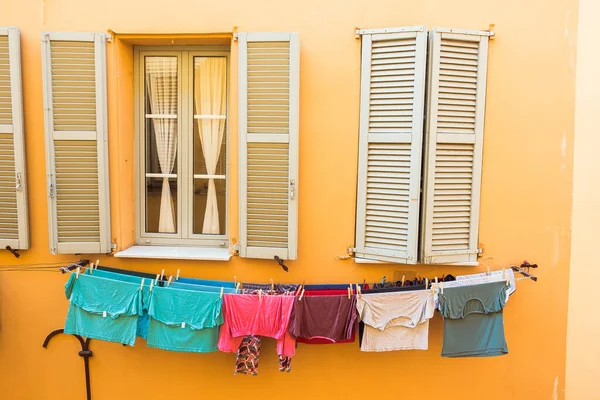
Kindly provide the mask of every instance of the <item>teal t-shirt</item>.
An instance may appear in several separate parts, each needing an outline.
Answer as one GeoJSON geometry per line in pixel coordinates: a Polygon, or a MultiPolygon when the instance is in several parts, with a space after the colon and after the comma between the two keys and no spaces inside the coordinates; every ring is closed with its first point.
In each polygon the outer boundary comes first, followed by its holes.
{"type": "Polygon", "coordinates": [[[444,327],[442,357],[480,357],[504,355],[508,353],[504,332],[503,315],[502,311],[506,303],[506,292],[508,287],[504,281],[470,286],[446,288],[443,294],[439,293],[439,307],[444,320],[444,327]]]}
{"type": "MultiPolygon", "coordinates": [[[[129,275],[94,269],[92,273],[93,276],[109,279],[133,283],[140,285],[144,278],[144,286],[142,292],[142,298],[143,304],[142,315],[139,315],[136,332],[136,336],[146,339],[148,332],[150,320],[148,314],[147,307],[149,299],[149,287],[152,279],[129,275]]],[[[89,273],[89,269],[85,272],[89,273]]]]}
{"type": "Polygon", "coordinates": [[[65,286],[65,293],[70,302],[64,332],[68,334],[76,334],[90,338],[121,343],[133,346],[135,342],[138,318],[142,313],[142,291],[139,284],[108,279],[81,273],[77,279],[76,273],[72,273],[69,280],[65,286]]]}
{"type": "Polygon", "coordinates": [[[174,351],[189,352],[211,352],[217,350],[219,327],[224,321],[222,310],[222,299],[219,292],[206,292],[194,290],[187,290],[170,287],[155,287],[151,293],[148,310],[150,318],[150,322],[147,341],[148,346],[174,351]]]}

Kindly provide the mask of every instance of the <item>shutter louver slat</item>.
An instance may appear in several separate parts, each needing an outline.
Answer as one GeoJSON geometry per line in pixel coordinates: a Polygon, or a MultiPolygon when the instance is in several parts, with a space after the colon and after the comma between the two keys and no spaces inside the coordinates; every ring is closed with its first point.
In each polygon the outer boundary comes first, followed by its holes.
{"type": "Polygon", "coordinates": [[[3,205],[0,208],[0,238],[11,240],[18,240],[18,224],[17,201],[17,194],[15,188],[15,163],[13,137],[12,133],[0,133],[0,203],[3,205]]]}
{"type": "Polygon", "coordinates": [[[299,48],[296,34],[278,33],[243,33],[239,35],[240,91],[240,116],[239,120],[240,146],[240,255],[244,257],[293,259],[297,258],[297,203],[295,189],[292,197],[290,185],[297,186],[297,171],[299,48]]]}
{"type": "Polygon", "coordinates": [[[49,219],[52,253],[110,253],[110,226],[106,128],[106,83],[105,36],[101,34],[71,34],[50,33],[42,35],[45,86],[47,158],[49,193],[49,219]]]}
{"type": "Polygon", "coordinates": [[[9,52],[9,46],[8,35],[0,35],[0,125],[12,125],[12,112],[11,89],[10,67],[9,52]]]}
{"type": "Polygon", "coordinates": [[[473,263],[477,261],[478,232],[483,135],[483,127],[488,35],[482,34],[456,35],[442,29],[432,31],[432,44],[428,114],[426,168],[424,187],[424,197],[422,257],[425,263],[473,263]]]}
{"type": "Polygon", "coordinates": [[[20,43],[20,31],[15,28],[0,28],[0,205],[0,248],[10,247],[14,249],[29,249],[29,239],[25,161],[23,121],[20,43]]]}
{"type": "Polygon", "coordinates": [[[416,239],[418,224],[418,206],[420,175],[420,148],[422,141],[422,114],[423,110],[426,45],[426,34],[421,26],[413,32],[394,34],[362,35],[362,51],[360,123],[359,174],[357,200],[356,257],[383,261],[416,263],[416,239]]]}

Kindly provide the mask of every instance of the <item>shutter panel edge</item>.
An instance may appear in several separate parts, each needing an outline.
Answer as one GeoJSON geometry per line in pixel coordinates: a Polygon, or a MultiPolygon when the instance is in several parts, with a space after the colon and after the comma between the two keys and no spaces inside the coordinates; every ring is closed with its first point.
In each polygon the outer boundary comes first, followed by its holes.
{"type": "MultiPolygon", "coordinates": [[[[50,250],[52,254],[87,254],[110,253],[112,248],[110,226],[109,182],[108,165],[108,137],[107,108],[106,49],[107,35],[103,33],[83,32],[41,32],[43,92],[44,103],[46,158],[46,174],[48,205],[48,226],[50,250]],[[96,127],[95,134],[97,163],[99,220],[99,238],[98,242],[82,241],[71,241],[59,243],[56,186],[56,175],[55,140],[74,140],[70,132],[54,132],[53,97],[51,54],[51,41],[84,42],[94,42],[94,55],[95,99],[96,111],[95,115],[96,127]]],[[[76,132],[83,135],[87,132],[76,132]]]]}
{"type": "Polygon", "coordinates": [[[299,37],[298,33],[288,32],[242,32],[235,35],[238,39],[238,117],[239,159],[239,213],[240,257],[270,259],[275,256],[287,260],[297,260],[298,222],[298,178],[299,140],[299,37]],[[248,134],[248,42],[289,42],[289,79],[288,134],[253,133],[256,139],[253,143],[261,142],[266,144],[287,143],[288,170],[287,181],[287,239],[286,248],[253,246],[249,244],[248,223],[247,219],[248,213],[248,134]]]}
{"type": "MultiPolygon", "coordinates": [[[[393,263],[415,264],[418,260],[418,236],[419,226],[421,170],[421,157],[423,133],[423,116],[425,101],[426,60],[427,50],[427,28],[425,26],[390,28],[359,31],[362,35],[360,98],[359,149],[357,188],[356,224],[354,257],[393,263]],[[415,34],[415,57],[411,131],[410,142],[396,142],[410,145],[410,155],[409,188],[406,252],[397,251],[383,248],[370,247],[366,245],[367,219],[367,190],[369,147],[369,135],[371,86],[372,82],[371,69],[374,41],[401,39],[411,34],[415,34]]],[[[379,233],[384,236],[385,231],[379,233]]]]}
{"type": "Polygon", "coordinates": [[[20,29],[13,27],[2,27],[0,30],[0,35],[7,36],[8,42],[11,103],[13,146],[15,177],[15,187],[17,211],[17,239],[0,239],[0,245],[2,248],[9,246],[15,249],[25,250],[29,249],[29,225],[27,197],[26,156],[25,152],[24,133],[23,106],[21,61],[20,40],[20,29]]]}
{"type": "MultiPolygon", "coordinates": [[[[430,33],[430,50],[429,59],[428,94],[424,174],[421,249],[421,258],[423,263],[430,264],[444,264],[477,265],[479,217],[481,194],[481,179],[483,160],[483,148],[488,52],[489,37],[493,36],[493,32],[483,31],[460,30],[445,28],[434,28],[430,33]],[[470,193],[469,236],[467,249],[453,249],[442,251],[432,249],[433,235],[434,196],[433,192],[434,188],[437,148],[438,143],[451,145],[463,143],[460,137],[448,137],[438,142],[437,122],[438,118],[439,82],[442,38],[449,40],[478,43],[478,55],[476,71],[475,118],[472,155],[473,155],[470,193]]],[[[442,136],[451,136],[444,133],[442,136]]]]}

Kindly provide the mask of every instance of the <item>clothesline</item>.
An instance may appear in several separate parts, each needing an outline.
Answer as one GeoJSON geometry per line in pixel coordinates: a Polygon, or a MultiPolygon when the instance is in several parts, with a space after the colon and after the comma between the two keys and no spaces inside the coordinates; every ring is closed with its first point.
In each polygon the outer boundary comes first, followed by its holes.
{"type": "Polygon", "coordinates": [[[202,353],[216,351],[236,353],[236,373],[255,375],[258,371],[258,357],[261,337],[276,338],[280,372],[290,372],[292,356],[296,354],[296,343],[315,344],[354,343],[358,324],[358,339],[361,351],[372,352],[400,350],[428,350],[429,321],[437,309],[444,319],[443,357],[493,356],[507,354],[508,350],[504,336],[503,310],[510,296],[516,289],[513,269],[507,269],[453,277],[433,284],[426,289],[427,281],[419,285],[403,286],[408,281],[380,282],[367,289],[367,284],[314,284],[310,285],[270,283],[264,284],[206,280],[177,276],[166,279],[163,271],[158,275],[94,265],[84,270],[85,261],[63,268],[71,273],[64,291],[70,302],[64,332],[134,346],[137,337],[145,339],[147,346],[173,351],[202,353]]]}

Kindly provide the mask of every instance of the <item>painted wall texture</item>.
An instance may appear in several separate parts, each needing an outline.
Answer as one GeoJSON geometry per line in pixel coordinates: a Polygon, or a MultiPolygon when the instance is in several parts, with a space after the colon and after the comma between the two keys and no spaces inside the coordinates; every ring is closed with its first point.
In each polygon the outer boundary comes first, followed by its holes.
{"type": "MultiPolygon", "coordinates": [[[[94,399],[225,398],[253,395],[294,398],[343,398],[368,394],[382,398],[509,399],[564,399],[572,193],[576,47],[578,0],[528,1],[423,0],[419,2],[382,0],[313,1],[291,2],[225,0],[218,2],[174,0],[168,2],[126,1],[83,2],[72,0],[1,1],[0,26],[17,26],[21,33],[31,246],[18,260],[8,253],[0,253],[0,265],[69,262],[79,256],[51,256],[48,247],[40,31],[113,31],[118,34],[108,46],[108,86],[112,235],[120,250],[134,241],[133,140],[133,44],[160,44],[157,40],[140,34],[231,33],[236,25],[239,31],[299,31],[301,51],[300,108],[299,260],[287,262],[291,272],[285,273],[274,262],[233,258],[228,262],[125,260],[99,255],[102,265],[173,274],[180,268],[183,275],[226,280],[300,282],[348,282],[377,281],[397,273],[427,276],[476,272],[513,265],[526,260],[539,264],[539,283],[522,281],[505,310],[505,326],[510,355],[495,358],[441,359],[442,319],[436,314],[430,325],[429,351],[361,353],[357,344],[322,346],[299,345],[291,374],[278,373],[274,341],[264,342],[258,377],[233,376],[234,354],[181,354],[147,348],[142,341],[134,348],[92,340],[91,380],[94,399]],[[480,230],[480,242],[485,248],[479,267],[410,266],[387,264],[358,264],[351,260],[337,260],[354,241],[358,139],[360,41],[354,38],[354,29],[421,25],[468,29],[485,29],[495,23],[496,37],[490,42],[480,230]],[[127,40],[121,33],[138,34],[138,39],[127,40]]],[[[71,337],[59,337],[45,350],[40,346],[47,333],[63,325],[68,305],[62,289],[67,277],[56,272],[23,271],[0,272],[0,375],[2,399],[81,399],[85,393],[82,361],[77,355],[79,344],[71,337]]],[[[237,197],[236,46],[233,42],[231,55],[230,130],[230,197],[237,197]]],[[[231,238],[237,238],[237,201],[229,204],[231,238]]],[[[180,45],[186,42],[180,37],[168,37],[180,45]]],[[[570,337],[579,343],[587,337],[570,337]]]]}
{"type": "Polygon", "coordinates": [[[597,134],[600,105],[600,81],[596,72],[600,66],[600,59],[592,39],[595,25],[593,15],[600,13],[600,4],[594,1],[582,0],[579,7],[579,18],[577,64],[575,129],[574,155],[575,157],[573,191],[572,242],[569,293],[566,376],[566,398],[580,400],[595,399],[600,396],[600,392],[594,383],[600,367],[600,346],[597,339],[600,334],[600,315],[590,311],[600,300],[600,291],[590,289],[582,277],[594,275],[596,268],[593,239],[600,233],[600,212],[597,206],[600,202],[600,194],[595,183],[600,175],[600,164],[594,151],[600,146],[600,139],[597,134]]]}

